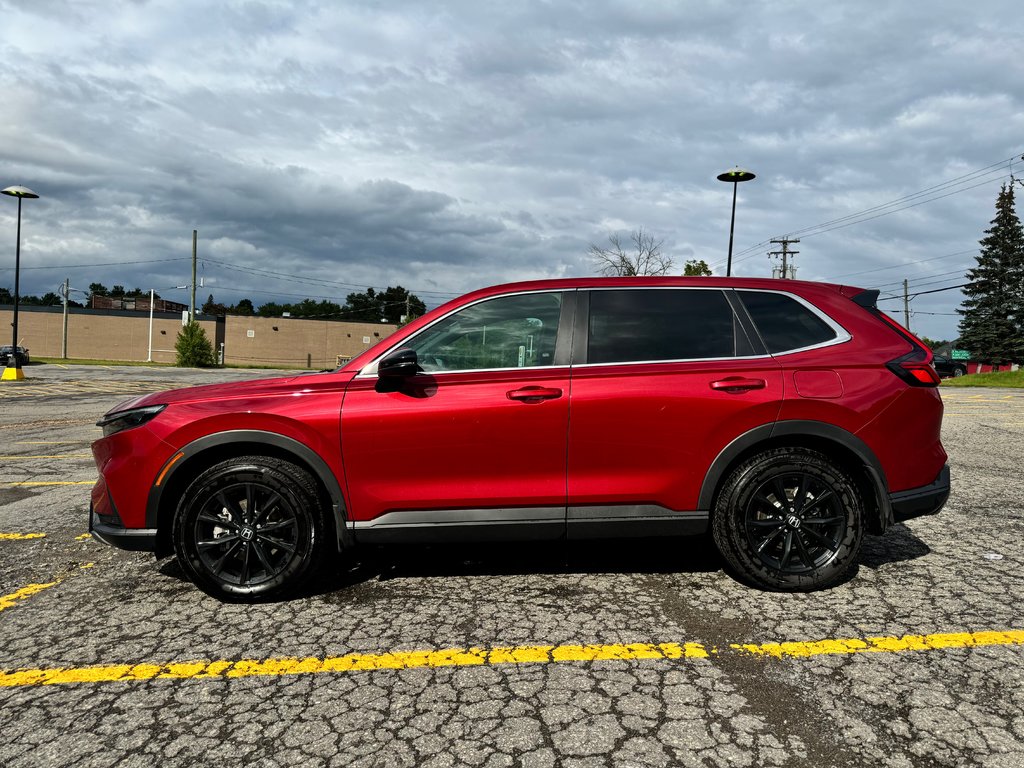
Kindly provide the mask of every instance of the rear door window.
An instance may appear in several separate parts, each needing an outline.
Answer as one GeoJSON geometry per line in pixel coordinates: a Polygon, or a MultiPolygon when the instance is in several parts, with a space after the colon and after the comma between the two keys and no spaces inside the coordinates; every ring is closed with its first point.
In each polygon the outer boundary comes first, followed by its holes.
{"type": "Polygon", "coordinates": [[[837,331],[819,315],[790,296],[780,293],[742,290],[737,292],[759,332],[769,352],[774,354],[821,345],[837,339],[837,331]]]}
{"type": "Polygon", "coordinates": [[[749,345],[723,292],[716,290],[682,289],[620,289],[591,291],[587,353],[587,364],[606,363],[726,358],[744,354],[749,345]]]}

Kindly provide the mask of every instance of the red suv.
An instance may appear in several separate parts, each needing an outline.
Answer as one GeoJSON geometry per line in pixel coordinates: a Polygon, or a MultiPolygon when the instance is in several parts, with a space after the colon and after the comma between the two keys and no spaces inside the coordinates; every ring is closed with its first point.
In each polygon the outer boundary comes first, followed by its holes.
{"type": "Polygon", "coordinates": [[[199,588],[224,599],[271,599],[294,591],[312,579],[323,562],[362,543],[656,536],[710,532],[731,573],[747,583],[771,590],[813,590],[839,583],[856,561],[864,533],[883,533],[894,521],[939,511],[949,494],[949,473],[940,439],[942,405],[929,349],[875,307],[877,291],[809,282],[701,277],[582,279],[522,283],[479,290],[430,312],[336,371],[249,382],[187,388],[149,395],[118,405],[99,422],[105,436],[92,445],[100,477],[92,492],[90,529],[96,538],[119,547],[175,555],[199,588]]]}

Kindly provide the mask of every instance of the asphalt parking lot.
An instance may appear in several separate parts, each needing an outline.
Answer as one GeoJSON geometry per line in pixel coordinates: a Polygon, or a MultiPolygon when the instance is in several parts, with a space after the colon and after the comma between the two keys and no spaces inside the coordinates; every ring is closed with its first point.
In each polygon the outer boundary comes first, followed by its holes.
{"type": "Polygon", "coordinates": [[[780,596],[754,591],[730,579],[703,539],[646,543],[373,550],[345,564],[315,594],[285,603],[257,606],[223,605],[190,586],[174,562],[107,548],[86,536],[89,489],[96,475],[88,445],[100,433],[93,423],[113,404],[143,392],[197,383],[262,377],[268,372],[45,366],[27,367],[28,380],[0,385],[0,763],[4,766],[451,766],[816,766],[1024,766],[1024,470],[1024,391],[945,388],[944,442],[951,458],[954,490],[943,514],[899,525],[885,537],[868,537],[855,577],[829,592],[780,596]]]}

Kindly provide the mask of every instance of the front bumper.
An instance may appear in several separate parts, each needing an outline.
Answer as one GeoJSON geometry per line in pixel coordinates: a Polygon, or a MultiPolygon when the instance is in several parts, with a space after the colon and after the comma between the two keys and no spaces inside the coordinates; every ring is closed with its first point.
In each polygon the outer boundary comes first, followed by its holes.
{"type": "Polygon", "coordinates": [[[104,522],[95,510],[94,505],[90,503],[89,533],[96,539],[104,543],[124,550],[137,551],[156,552],[157,529],[128,529],[111,522],[104,522]]]}
{"type": "Polygon", "coordinates": [[[937,514],[946,503],[950,492],[950,470],[947,463],[942,469],[934,482],[926,486],[890,494],[890,502],[892,507],[894,519],[898,522],[922,516],[937,514]]]}

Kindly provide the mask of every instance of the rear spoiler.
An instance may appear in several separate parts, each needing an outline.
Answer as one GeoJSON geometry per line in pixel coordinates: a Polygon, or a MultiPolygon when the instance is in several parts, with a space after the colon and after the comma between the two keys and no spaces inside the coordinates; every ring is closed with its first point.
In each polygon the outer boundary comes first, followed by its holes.
{"type": "Polygon", "coordinates": [[[857,294],[851,298],[856,304],[866,309],[871,310],[877,309],[876,303],[881,291],[875,289],[867,289],[857,294]]]}

